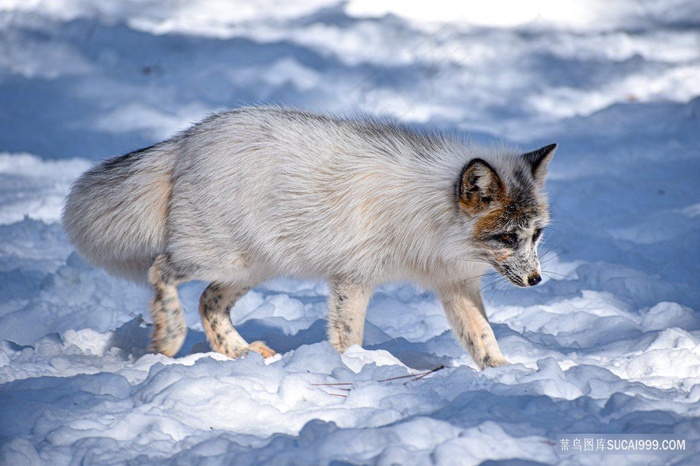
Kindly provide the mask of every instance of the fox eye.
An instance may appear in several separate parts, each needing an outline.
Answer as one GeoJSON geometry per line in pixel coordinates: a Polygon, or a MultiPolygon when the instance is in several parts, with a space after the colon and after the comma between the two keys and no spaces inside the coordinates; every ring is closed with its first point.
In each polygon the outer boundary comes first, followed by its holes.
{"type": "Polygon", "coordinates": [[[496,235],[495,239],[502,243],[506,245],[511,246],[515,245],[516,241],[516,239],[515,235],[506,233],[507,234],[504,234],[496,235]]]}
{"type": "Polygon", "coordinates": [[[540,237],[542,233],[542,228],[538,228],[535,232],[533,236],[533,242],[536,242],[540,237]]]}

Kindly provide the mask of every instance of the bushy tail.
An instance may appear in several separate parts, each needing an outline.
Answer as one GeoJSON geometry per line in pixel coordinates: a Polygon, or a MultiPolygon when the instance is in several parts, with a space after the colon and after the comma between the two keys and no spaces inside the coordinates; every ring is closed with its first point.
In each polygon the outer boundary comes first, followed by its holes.
{"type": "Polygon", "coordinates": [[[148,269],[158,254],[164,252],[166,237],[166,224],[172,187],[172,172],[175,161],[176,149],[174,142],[167,141],[158,145],[106,160],[83,174],[73,185],[63,211],[62,223],[67,235],[80,254],[90,262],[112,273],[136,281],[145,280],[148,269]]]}

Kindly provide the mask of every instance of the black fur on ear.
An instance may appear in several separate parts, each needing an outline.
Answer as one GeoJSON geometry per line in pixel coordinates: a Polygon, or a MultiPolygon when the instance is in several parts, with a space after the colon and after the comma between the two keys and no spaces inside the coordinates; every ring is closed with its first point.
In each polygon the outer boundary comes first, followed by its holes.
{"type": "Polygon", "coordinates": [[[492,203],[499,200],[504,191],[504,187],[500,178],[493,168],[486,162],[480,159],[473,159],[463,168],[460,178],[457,192],[460,205],[470,213],[477,213],[482,211],[489,207],[492,203]]]}
{"type": "Polygon", "coordinates": [[[540,182],[544,181],[547,171],[546,169],[554,154],[557,148],[557,144],[550,144],[534,151],[523,154],[523,156],[531,167],[533,177],[536,181],[540,182]]]}

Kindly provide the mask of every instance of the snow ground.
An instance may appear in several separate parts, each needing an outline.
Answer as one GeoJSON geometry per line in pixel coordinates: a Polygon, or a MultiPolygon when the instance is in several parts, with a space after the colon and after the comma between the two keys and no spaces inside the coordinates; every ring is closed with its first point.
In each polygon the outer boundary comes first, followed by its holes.
{"type": "Polygon", "coordinates": [[[318,0],[282,6],[272,2],[207,0],[92,2],[85,0],[0,0],[0,439],[0,464],[497,464],[501,460],[554,464],[697,464],[700,457],[700,249],[700,3],[692,0],[651,1],[489,2],[489,6],[435,0],[427,7],[408,2],[318,0]],[[528,291],[484,282],[487,307],[502,349],[512,365],[480,372],[452,337],[435,295],[410,284],[389,284],[377,290],[369,309],[365,346],[338,356],[324,340],[326,284],[282,279],[254,289],[231,312],[245,337],[265,340],[282,354],[266,362],[255,354],[235,362],[208,351],[195,308],[203,283],[187,284],[181,290],[190,332],[182,353],[175,359],[146,353],[148,335],[147,290],[111,277],[87,265],[74,253],[57,222],[62,201],[73,179],[97,160],[158,142],[210,112],[251,103],[274,103],[343,114],[366,113],[392,116],[412,125],[461,132],[479,140],[507,140],[529,150],[553,141],[560,143],[548,184],[554,221],[541,248],[547,281],[528,291]],[[686,450],[646,455],[584,454],[568,456],[558,450],[557,435],[572,434],[670,434],[686,440],[686,450]],[[424,372],[444,367],[419,379],[397,377],[424,372]]]}

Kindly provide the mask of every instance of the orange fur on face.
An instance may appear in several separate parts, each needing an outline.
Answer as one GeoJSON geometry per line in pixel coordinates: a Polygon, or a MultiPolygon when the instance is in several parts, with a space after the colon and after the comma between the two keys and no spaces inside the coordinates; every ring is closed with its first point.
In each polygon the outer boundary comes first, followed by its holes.
{"type": "Polygon", "coordinates": [[[486,238],[496,233],[500,230],[502,222],[501,219],[504,213],[503,207],[498,207],[480,218],[475,224],[473,232],[475,238],[486,238]]]}
{"type": "Polygon", "coordinates": [[[498,262],[504,262],[513,256],[513,251],[506,249],[501,249],[503,250],[496,251],[494,254],[494,259],[498,262]]]}

